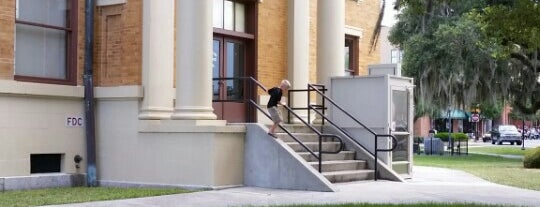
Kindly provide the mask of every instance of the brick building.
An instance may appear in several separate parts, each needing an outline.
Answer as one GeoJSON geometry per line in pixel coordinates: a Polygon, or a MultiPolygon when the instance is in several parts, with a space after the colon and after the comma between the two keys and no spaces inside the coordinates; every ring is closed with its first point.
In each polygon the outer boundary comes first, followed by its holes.
{"type": "MultiPolygon", "coordinates": [[[[295,88],[306,88],[307,83],[324,83],[332,76],[367,74],[367,65],[380,62],[378,49],[370,52],[370,41],[380,10],[380,0],[178,0],[97,0],[95,4],[93,65],[96,111],[96,147],[98,180],[103,184],[147,184],[204,187],[216,187],[241,185],[245,128],[241,125],[227,125],[233,122],[245,122],[255,114],[245,114],[245,105],[232,103],[212,102],[213,99],[242,98],[247,90],[243,84],[235,81],[212,80],[215,78],[253,76],[267,87],[276,85],[283,79],[289,79],[295,88]]],[[[83,85],[85,24],[84,20],[85,0],[0,0],[0,178],[7,179],[3,188],[8,189],[8,178],[20,177],[32,179],[40,172],[57,172],[67,174],[86,173],[86,150],[84,124],[77,120],[84,118],[83,85]],[[78,167],[72,160],[77,154],[84,158],[78,167]]],[[[267,95],[260,90],[255,98],[263,104],[267,95]]],[[[292,102],[296,105],[307,102],[305,98],[300,97],[292,102]]]]}

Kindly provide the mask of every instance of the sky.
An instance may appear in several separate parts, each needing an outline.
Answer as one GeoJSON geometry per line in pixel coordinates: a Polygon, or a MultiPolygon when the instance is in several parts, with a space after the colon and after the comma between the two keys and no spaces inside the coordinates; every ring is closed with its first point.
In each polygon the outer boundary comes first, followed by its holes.
{"type": "Polygon", "coordinates": [[[396,20],[395,16],[397,13],[397,11],[393,9],[395,0],[386,0],[385,14],[383,18],[383,20],[381,24],[384,26],[388,26],[390,27],[394,25],[397,20],[396,20]]]}

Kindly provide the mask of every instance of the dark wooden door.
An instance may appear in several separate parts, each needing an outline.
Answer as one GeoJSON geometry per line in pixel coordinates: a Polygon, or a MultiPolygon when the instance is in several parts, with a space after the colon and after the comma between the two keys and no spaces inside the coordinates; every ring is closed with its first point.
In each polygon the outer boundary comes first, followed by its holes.
{"type": "MultiPolygon", "coordinates": [[[[218,119],[223,119],[229,122],[246,122],[246,103],[243,102],[246,94],[244,81],[239,79],[233,80],[214,80],[213,83],[213,106],[218,119]]],[[[237,78],[244,77],[246,73],[246,47],[244,42],[240,40],[232,39],[221,37],[215,37],[213,41],[213,78],[237,78]]]]}

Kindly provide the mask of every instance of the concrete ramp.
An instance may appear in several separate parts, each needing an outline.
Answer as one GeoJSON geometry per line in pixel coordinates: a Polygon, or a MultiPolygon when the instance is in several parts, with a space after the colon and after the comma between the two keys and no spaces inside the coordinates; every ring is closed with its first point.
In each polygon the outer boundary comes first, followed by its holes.
{"type": "Polygon", "coordinates": [[[282,189],[301,190],[332,192],[336,191],[331,183],[322,175],[312,167],[299,155],[280,139],[275,139],[267,135],[267,128],[261,124],[254,123],[252,124],[246,124],[246,133],[244,167],[244,185],[258,187],[282,189]]]}

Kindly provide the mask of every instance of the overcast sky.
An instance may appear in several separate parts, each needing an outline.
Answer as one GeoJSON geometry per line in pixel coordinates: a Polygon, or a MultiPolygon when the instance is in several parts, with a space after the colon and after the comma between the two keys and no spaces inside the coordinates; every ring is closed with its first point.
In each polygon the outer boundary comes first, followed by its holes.
{"type": "Polygon", "coordinates": [[[397,11],[394,10],[394,4],[395,0],[386,0],[385,15],[381,24],[384,26],[388,26],[390,27],[394,25],[397,20],[395,18],[396,13],[397,15],[397,11]]]}

